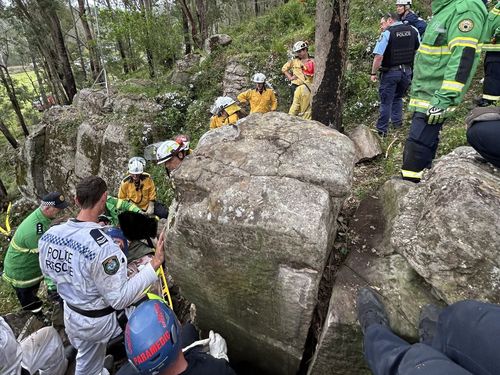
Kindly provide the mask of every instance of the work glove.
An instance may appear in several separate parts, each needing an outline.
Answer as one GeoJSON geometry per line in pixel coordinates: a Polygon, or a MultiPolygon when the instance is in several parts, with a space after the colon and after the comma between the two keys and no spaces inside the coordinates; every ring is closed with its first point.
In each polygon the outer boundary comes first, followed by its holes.
{"type": "Polygon", "coordinates": [[[446,110],[436,107],[432,107],[427,110],[426,115],[426,120],[427,124],[434,125],[443,123],[445,119],[445,114],[446,110]]]}
{"type": "Polygon", "coordinates": [[[147,216],[148,215],[150,215],[154,214],[154,202],[152,201],[150,201],[148,205],[148,207],[146,211],[147,216]]]}
{"type": "Polygon", "coordinates": [[[220,359],[224,359],[229,362],[227,354],[227,345],[225,339],[221,335],[210,330],[209,335],[209,348],[210,354],[215,358],[220,359]]]}

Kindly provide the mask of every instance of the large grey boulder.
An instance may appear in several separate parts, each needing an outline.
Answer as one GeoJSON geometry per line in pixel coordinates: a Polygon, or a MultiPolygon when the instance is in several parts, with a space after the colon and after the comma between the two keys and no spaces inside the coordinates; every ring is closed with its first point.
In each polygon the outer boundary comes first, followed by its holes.
{"type": "Polygon", "coordinates": [[[369,160],[374,158],[382,154],[382,149],[379,141],[377,137],[367,126],[363,125],[359,125],[351,131],[347,133],[348,137],[354,142],[356,149],[356,156],[357,154],[356,163],[357,163],[369,160]]]}
{"type": "Polygon", "coordinates": [[[490,165],[478,162],[475,158],[477,154],[471,147],[460,147],[450,154],[438,160],[422,182],[412,187],[404,194],[406,187],[393,187],[401,183],[394,180],[387,182],[386,191],[393,192],[392,196],[398,201],[390,203],[400,212],[392,221],[392,226],[388,231],[392,250],[402,254],[410,264],[434,289],[437,294],[449,304],[464,299],[479,299],[499,303],[500,265],[500,173],[490,165]]]}
{"type": "Polygon", "coordinates": [[[314,121],[306,121],[282,113],[252,114],[235,126],[226,126],[207,133],[200,141],[196,150],[172,175],[176,189],[176,200],[169,211],[173,214],[167,235],[166,252],[171,272],[183,295],[196,304],[200,326],[218,331],[227,339],[231,357],[237,360],[242,358],[273,374],[295,374],[300,363],[318,293],[318,287],[335,235],[337,214],[350,188],[354,161],[354,147],[347,137],[314,121]]]}
{"type": "Polygon", "coordinates": [[[248,67],[240,62],[246,57],[242,56],[236,56],[227,63],[226,68],[224,73],[223,84],[223,91],[224,95],[232,97],[234,99],[236,99],[237,95],[246,89],[248,85],[250,72],[248,67]]]}
{"type": "Polygon", "coordinates": [[[171,78],[171,83],[179,85],[187,85],[190,83],[194,73],[194,68],[199,64],[201,59],[201,55],[193,53],[187,55],[182,59],[176,62],[176,65],[171,78]]]}
{"type": "Polygon", "coordinates": [[[210,53],[216,48],[220,46],[223,47],[229,45],[232,41],[232,39],[229,35],[225,34],[215,34],[206,39],[204,43],[204,48],[205,52],[210,53]]]}

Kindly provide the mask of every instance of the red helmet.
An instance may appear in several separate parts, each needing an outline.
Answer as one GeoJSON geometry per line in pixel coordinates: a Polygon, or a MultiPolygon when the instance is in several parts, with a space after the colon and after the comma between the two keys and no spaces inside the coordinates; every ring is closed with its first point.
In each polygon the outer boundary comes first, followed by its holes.
{"type": "Polygon", "coordinates": [[[303,68],[302,67],[304,75],[308,76],[312,76],[314,75],[315,67],[314,60],[308,60],[308,61],[304,63],[303,68]]]}

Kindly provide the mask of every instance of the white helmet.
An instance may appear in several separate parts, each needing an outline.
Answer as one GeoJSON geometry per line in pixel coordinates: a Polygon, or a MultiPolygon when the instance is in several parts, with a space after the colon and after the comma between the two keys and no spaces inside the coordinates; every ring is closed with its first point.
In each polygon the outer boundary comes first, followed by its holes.
{"type": "Polygon", "coordinates": [[[297,41],[293,46],[293,53],[295,53],[305,48],[308,48],[308,44],[306,42],[302,41],[297,41]]]}
{"type": "Polygon", "coordinates": [[[262,73],[257,73],[253,75],[252,80],[255,83],[264,83],[266,79],[266,76],[262,73]]]}
{"type": "Polygon", "coordinates": [[[189,141],[184,141],[177,137],[176,140],[168,140],[162,143],[157,149],[156,154],[157,164],[161,164],[164,163],[182,151],[189,151],[189,141]]]}
{"type": "Polygon", "coordinates": [[[218,97],[215,102],[210,112],[214,115],[218,113],[221,110],[235,103],[235,100],[229,97],[225,96],[222,97],[218,97]]]}
{"type": "Polygon", "coordinates": [[[407,5],[411,6],[412,4],[412,0],[396,0],[396,5],[401,5],[405,6],[407,5]]]}
{"type": "Polygon", "coordinates": [[[128,173],[131,174],[141,174],[144,172],[144,168],[146,163],[145,159],[141,157],[134,157],[129,160],[128,165],[128,173]]]}

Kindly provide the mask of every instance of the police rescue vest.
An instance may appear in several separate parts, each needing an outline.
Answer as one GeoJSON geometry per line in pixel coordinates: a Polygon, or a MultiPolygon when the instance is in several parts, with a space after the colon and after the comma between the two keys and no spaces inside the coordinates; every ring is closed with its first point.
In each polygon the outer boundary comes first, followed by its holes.
{"type": "Polygon", "coordinates": [[[382,68],[388,68],[404,64],[411,65],[413,61],[416,50],[418,47],[418,33],[412,26],[404,24],[388,27],[388,31],[390,32],[389,41],[384,53],[382,63],[382,68]]]}

